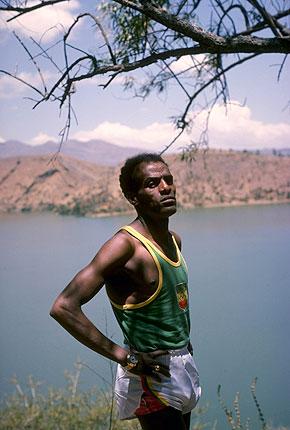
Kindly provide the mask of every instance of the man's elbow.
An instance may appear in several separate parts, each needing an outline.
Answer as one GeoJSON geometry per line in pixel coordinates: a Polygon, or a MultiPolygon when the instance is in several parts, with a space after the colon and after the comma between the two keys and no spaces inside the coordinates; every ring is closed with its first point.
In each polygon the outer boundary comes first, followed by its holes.
{"type": "Polygon", "coordinates": [[[63,316],[64,310],[64,306],[63,302],[61,298],[57,298],[50,310],[49,315],[53,318],[57,320],[61,319],[62,314],[63,316]]]}

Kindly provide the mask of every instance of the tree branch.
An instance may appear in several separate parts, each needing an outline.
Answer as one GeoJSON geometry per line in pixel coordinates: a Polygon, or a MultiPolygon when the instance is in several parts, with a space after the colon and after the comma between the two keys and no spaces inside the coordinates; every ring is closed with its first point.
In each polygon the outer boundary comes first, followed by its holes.
{"type": "Polygon", "coordinates": [[[129,6],[141,12],[148,17],[172,30],[190,38],[194,41],[199,43],[199,46],[204,48],[203,53],[230,53],[241,52],[245,53],[256,52],[272,53],[270,52],[289,53],[290,51],[290,37],[285,39],[271,38],[249,38],[248,36],[226,37],[218,36],[211,32],[207,31],[200,27],[187,21],[182,20],[175,16],[168,13],[163,9],[155,7],[148,1],[142,1],[142,7],[138,7],[130,1],[126,0],[116,0],[114,1],[124,6],[129,6]]]}
{"type": "Polygon", "coordinates": [[[282,35],[278,30],[274,22],[273,18],[267,11],[264,7],[259,4],[258,0],[248,0],[248,2],[256,8],[263,18],[266,23],[267,23],[269,27],[272,31],[274,35],[274,36],[279,37],[283,36],[282,35]]]}
{"type": "Polygon", "coordinates": [[[31,84],[28,83],[28,82],[21,78],[16,75],[14,75],[11,73],[0,69],[0,73],[4,74],[18,81],[28,87],[35,91],[40,95],[43,97],[45,97],[43,93],[36,87],[31,84]]]}
{"type": "MultiPolygon", "coordinates": [[[[262,21],[244,31],[238,33],[239,36],[248,35],[250,35],[259,31],[266,29],[268,25],[266,21],[262,21]]],[[[275,21],[277,21],[290,15],[290,8],[283,11],[272,16],[275,21]]],[[[289,34],[289,33],[290,32],[286,33],[289,34]]]]}
{"type": "Polygon", "coordinates": [[[18,12],[17,15],[16,15],[6,21],[10,22],[27,13],[29,13],[36,10],[49,5],[52,5],[63,2],[67,2],[70,0],[48,0],[46,1],[44,0],[39,3],[32,6],[15,7],[15,6],[8,5],[4,7],[0,6],[0,10],[12,12],[18,12]]]}
{"type": "MultiPolygon", "coordinates": [[[[19,39],[26,52],[36,68],[43,86],[42,91],[27,83],[12,73],[0,71],[27,85],[41,96],[34,107],[46,100],[58,101],[61,108],[65,106],[68,110],[65,125],[61,133],[61,142],[67,138],[71,122],[72,104],[72,96],[76,89],[75,83],[97,76],[106,76],[107,80],[102,88],[106,89],[117,76],[156,65],[161,68],[152,68],[147,82],[134,89],[136,95],[145,97],[154,88],[161,92],[169,82],[176,81],[186,97],[186,105],[176,123],[178,135],[167,145],[166,150],[178,139],[186,128],[190,126],[189,110],[196,106],[198,97],[202,94],[207,98],[200,109],[209,109],[206,124],[209,120],[210,111],[216,102],[222,98],[224,103],[228,102],[229,94],[226,74],[233,68],[261,54],[277,53],[286,54],[278,73],[279,79],[287,57],[290,52],[290,30],[283,25],[286,17],[290,16],[290,8],[286,9],[284,0],[276,0],[265,3],[258,0],[211,0],[207,26],[201,27],[198,21],[198,7],[202,2],[198,0],[191,1],[181,0],[172,1],[166,0],[115,0],[104,2],[105,23],[111,25],[110,32],[106,33],[102,20],[90,12],[80,13],[65,33],[62,41],[64,62],[59,66],[47,48],[41,47],[42,43],[33,41],[40,49],[36,56],[32,55],[26,45],[19,39]],[[98,29],[97,40],[93,53],[90,49],[69,41],[70,35],[84,17],[89,17],[98,29]],[[48,91],[39,64],[41,58],[49,61],[60,73],[48,91]],[[194,56],[204,54],[199,65],[195,60],[189,69],[186,64],[181,72],[175,72],[170,63],[185,56],[194,56]],[[227,67],[223,66],[225,55],[237,55],[227,67]],[[274,37],[255,37],[262,29],[267,36],[266,30],[270,30],[274,37]],[[190,69],[195,71],[193,77],[185,72],[190,69]],[[209,87],[212,91],[208,101],[209,87]]],[[[30,7],[25,0],[0,1],[0,9],[16,13],[8,22],[24,14],[68,0],[36,0],[30,7]]],[[[206,131],[201,138],[206,141],[206,131]]],[[[79,6],[84,7],[85,1],[79,6]]]]}

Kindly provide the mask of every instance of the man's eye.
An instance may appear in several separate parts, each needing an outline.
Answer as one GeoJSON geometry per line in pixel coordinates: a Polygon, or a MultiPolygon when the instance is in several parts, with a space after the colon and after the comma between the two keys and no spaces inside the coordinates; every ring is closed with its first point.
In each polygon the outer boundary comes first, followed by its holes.
{"type": "Polygon", "coordinates": [[[151,181],[148,182],[147,185],[149,188],[153,188],[157,185],[156,181],[151,180],[151,181]]]}
{"type": "Polygon", "coordinates": [[[145,187],[151,188],[155,188],[157,185],[158,187],[158,185],[160,181],[160,179],[152,179],[148,180],[145,184],[145,187]]]}

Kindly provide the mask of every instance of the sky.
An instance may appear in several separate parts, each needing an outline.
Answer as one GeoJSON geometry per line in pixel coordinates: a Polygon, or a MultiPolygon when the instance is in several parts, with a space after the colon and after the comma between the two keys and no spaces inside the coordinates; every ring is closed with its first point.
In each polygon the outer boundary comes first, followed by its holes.
{"type": "MultiPolygon", "coordinates": [[[[287,59],[279,83],[276,76],[283,56],[271,54],[262,56],[232,71],[228,78],[231,102],[227,109],[220,104],[213,109],[209,125],[209,146],[213,148],[254,150],[268,148],[282,149],[290,146],[290,58],[287,59]]],[[[70,131],[70,138],[86,141],[92,139],[100,139],[123,146],[135,146],[152,150],[162,150],[176,134],[170,118],[180,113],[184,104],[184,96],[176,86],[161,94],[152,93],[145,101],[123,90],[119,78],[104,90],[99,86],[106,81],[94,78],[77,85],[73,103],[78,122],[73,121],[70,131]]],[[[6,13],[0,12],[0,69],[18,73],[18,76],[33,84],[39,81],[39,76],[23,48],[13,34],[14,30],[25,44],[31,44],[31,36],[36,40],[41,40],[47,46],[52,46],[60,37],[64,28],[71,24],[74,18],[82,9],[81,2],[77,0],[72,0],[52,7],[45,8],[8,23],[6,13]]],[[[34,104],[29,98],[36,98],[34,93],[12,78],[0,73],[0,141],[17,140],[33,145],[41,144],[49,140],[59,141],[59,133],[65,122],[65,111],[60,114],[57,103],[46,102],[33,109],[34,104]]],[[[72,43],[81,43],[89,50],[97,43],[82,23],[72,36],[72,43]]],[[[202,129],[202,118],[206,117],[204,111],[197,118],[190,133],[186,133],[177,141],[175,148],[183,147],[197,137],[202,129]]],[[[42,63],[42,74],[50,85],[57,74],[47,61],[42,63]]],[[[176,62],[174,66],[176,70],[189,60],[185,58],[176,62]]],[[[60,59],[62,49],[59,44],[52,49],[60,59]]],[[[96,2],[90,0],[85,4],[93,9],[96,2]]],[[[37,52],[35,44],[32,52],[37,52]]]]}

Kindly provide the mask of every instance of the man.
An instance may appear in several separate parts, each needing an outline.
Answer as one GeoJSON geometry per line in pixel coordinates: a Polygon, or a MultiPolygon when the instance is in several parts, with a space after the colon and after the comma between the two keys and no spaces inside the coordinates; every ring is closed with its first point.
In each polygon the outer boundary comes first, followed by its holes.
{"type": "Polygon", "coordinates": [[[169,168],[162,158],[156,154],[141,154],[126,161],[121,170],[120,185],[125,196],[137,211],[137,218],[129,225],[124,227],[103,245],[90,264],[78,273],[56,300],[50,314],[69,332],[78,340],[96,352],[118,363],[115,390],[116,399],[121,419],[138,418],[143,430],[188,430],[190,423],[190,412],[195,406],[200,396],[200,391],[198,375],[193,359],[189,351],[189,315],[186,265],[180,251],[181,244],[179,236],[168,229],[169,217],[176,212],[175,186],[169,168]],[[81,306],[90,300],[99,292],[104,284],[115,315],[124,335],[124,346],[119,346],[103,335],[82,312],[81,306]]]}

